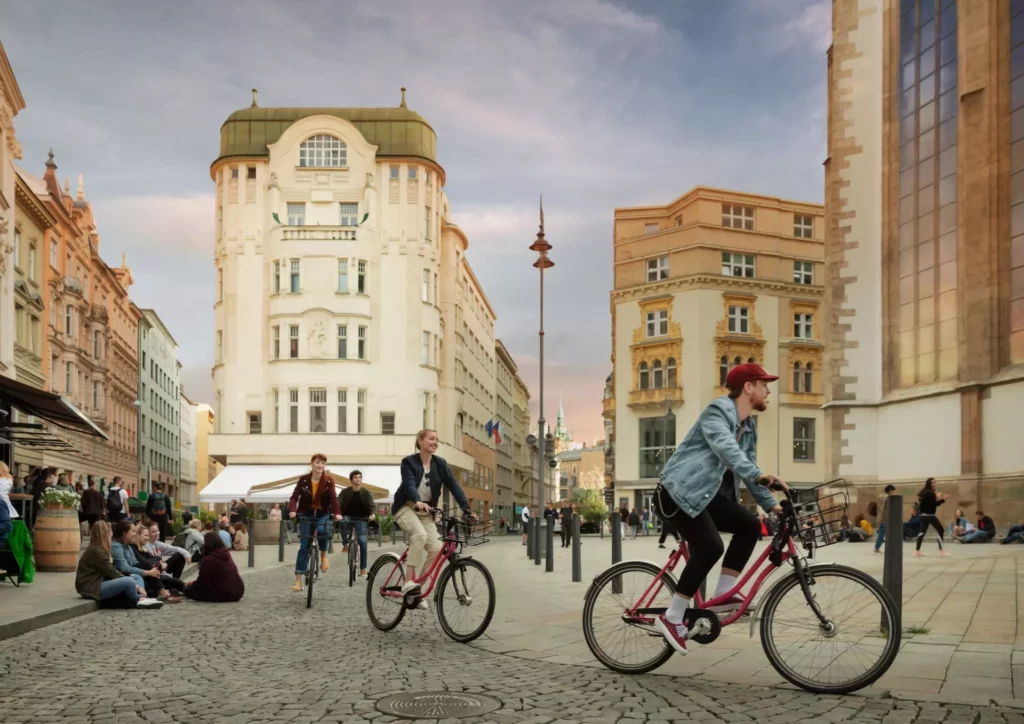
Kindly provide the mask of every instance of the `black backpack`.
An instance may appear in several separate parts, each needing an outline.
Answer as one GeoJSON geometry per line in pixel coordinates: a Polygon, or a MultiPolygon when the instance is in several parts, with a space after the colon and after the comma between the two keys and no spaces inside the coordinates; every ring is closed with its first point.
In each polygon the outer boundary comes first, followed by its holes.
{"type": "Polygon", "coordinates": [[[113,487],[108,490],[106,504],[108,513],[117,514],[123,512],[124,506],[120,494],[122,489],[113,487]]]}
{"type": "Polygon", "coordinates": [[[167,511],[167,500],[166,495],[161,492],[151,494],[150,498],[152,515],[164,515],[167,511]]]}

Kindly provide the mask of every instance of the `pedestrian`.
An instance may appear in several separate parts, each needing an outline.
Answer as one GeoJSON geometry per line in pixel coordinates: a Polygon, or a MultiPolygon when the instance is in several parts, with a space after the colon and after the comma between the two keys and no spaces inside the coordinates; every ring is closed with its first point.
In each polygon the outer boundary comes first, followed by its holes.
{"type": "Polygon", "coordinates": [[[890,497],[896,489],[894,485],[890,484],[885,487],[883,494],[879,497],[877,502],[878,516],[878,527],[874,552],[879,554],[881,546],[885,543],[886,529],[886,524],[890,497]]]}
{"type": "Polygon", "coordinates": [[[182,512],[182,523],[183,527],[187,528],[190,524],[193,517],[191,512],[188,508],[184,508],[182,512]]]}
{"type": "Polygon", "coordinates": [[[56,485],[55,484],[56,489],[65,492],[76,492],[68,480],[68,473],[63,472],[58,475],[58,479],[56,485]]]}
{"type": "Polygon", "coordinates": [[[228,520],[228,524],[232,524],[237,522],[238,518],[237,509],[238,503],[237,499],[233,499],[229,509],[230,515],[228,520]]]}
{"type": "Polygon", "coordinates": [[[645,532],[645,536],[649,534],[649,526],[650,514],[648,508],[644,507],[641,514],[642,525],[645,532]]]}
{"type": "Polygon", "coordinates": [[[527,545],[528,528],[530,517],[530,511],[528,506],[524,505],[521,511],[521,519],[523,527],[522,534],[522,545],[527,545]]]}
{"type": "Polygon", "coordinates": [[[172,506],[169,498],[163,491],[163,483],[153,483],[153,492],[149,497],[146,504],[146,512],[149,520],[157,523],[160,531],[159,536],[161,542],[165,541],[169,530],[169,519],[172,506]]]}
{"type": "Polygon", "coordinates": [[[627,531],[629,512],[628,508],[624,502],[620,504],[619,517],[621,533],[621,537],[625,539],[627,535],[627,531]]]}
{"type": "Polygon", "coordinates": [[[641,520],[640,516],[635,506],[630,513],[628,518],[629,526],[632,532],[632,538],[634,541],[638,533],[641,520]]]}
{"type": "Polygon", "coordinates": [[[566,548],[570,546],[572,538],[572,510],[568,501],[563,501],[562,507],[559,512],[561,523],[561,534],[562,548],[566,548]]]}
{"type": "Polygon", "coordinates": [[[95,480],[90,476],[87,482],[87,487],[81,494],[80,505],[84,520],[88,527],[85,532],[88,537],[92,527],[103,517],[103,498],[95,486],[95,480]]]}
{"type": "Polygon", "coordinates": [[[245,502],[244,498],[239,500],[236,510],[237,518],[236,522],[243,522],[248,523],[249,517],[249,511],[245,502]]]}
{"type": "Polygon", "coordinates": [[[938,506],[943,504],[948,496],[944,493],[937,492],[935,478],[929,477],[918,495],[920,506],[920,516],[921,522],[920,531],[917,536],[916,548],[914,553],[914,557],[922,557],[921,546],[929,526],[933,527],[938,534],[939,556],[948,556],[949,552],[944,550],[943,545],[944,530],[937,517],[936,512],[938,506]]]}
{"type": "Polygon", "coordinates": [[[108,489],[105,504],[107,518],[113,528],[114,524],[129,517],[128,493],[122,486],[122,478],[119,476],[115,476],[110,487],[108,489]]]}
{"type": "Polygon", "coordinates": [[[55,470],[49,468],[45,469],[40,469],[32,486],[33,503],[32,507],[33,515],[33,526],[35,519],[39,516],[41,498],[45,489],[56,486],[57,476],[55,470]]]}
{"type": "Polygon", "coordinates": [[[268,519],[273,522],[277,522],[281,521],[282,517],[279,503],[274,503],[269,515],[268,519]]]}
{"type": "Polygon", "coordinates": [[[197,581],[186,583],[183,596],[192,600],[211,602],[237,602],[243,597],[245,589],[244,583],[232,558],[228,549],[218,535],[211,531],[206,533],[203,548],[203,562],[199,569],[197,581]]]}

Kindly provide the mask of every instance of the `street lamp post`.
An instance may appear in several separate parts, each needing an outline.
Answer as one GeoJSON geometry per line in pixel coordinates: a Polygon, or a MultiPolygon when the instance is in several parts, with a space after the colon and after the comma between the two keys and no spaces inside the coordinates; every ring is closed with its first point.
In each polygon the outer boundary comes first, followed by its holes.
{"type": "MultiPolygon", "coordinates": [[[[537,437],[538,451],[538,516],[544,509],[544,484],[545,478],[546,446],[544,408],[544,333],[543,315],[544,309],[544,271],[554,266],[554,262],[546,255],[553,246],[545,239],[543,205],[541,196],[540,203],[540,221],[538,234],[533,244],[529,247],[531,251],[538,251],[538,258],[532,265],[540,271],[539,302],[539,388],[538,411],[538,433],[537,437]]],[[[540,546],[536,545],[535,550],[536,563],[540,560],[540,546]]]]}

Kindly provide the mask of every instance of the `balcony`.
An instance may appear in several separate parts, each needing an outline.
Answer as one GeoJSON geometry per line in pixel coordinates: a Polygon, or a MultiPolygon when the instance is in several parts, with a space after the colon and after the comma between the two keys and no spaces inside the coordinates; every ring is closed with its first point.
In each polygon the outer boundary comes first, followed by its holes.
{"type": "Polygon", "coordinates": [[[608,398],[604,398],[602,402],[602,416],[606,418],[614,417],[615,411],[615,397],[610,397],[608,398]]]}
{"type": "Polygon", "coordinates": [[[664,409],[666,401],[671,401],[674,407],[683,404],[683,391],[681,387],[662,387],[660,388],[634,390],[630,391],[629,407],[635,409],[653,407],[664,409]]]}
{"type": "Polygon", "coordinates": [[[107,322],[108,318],[108,313],[105,306],[97,304],[92,304],[90,307],[90,318],[99,322],[107,322]]]}
{"type": "Polygon", "coordinates": [[[83,286],[81,281],[78,277],[66,276],[63,279],[64,290],[70,292],[80,295],[83,295],[83,286]]]}
{"type": "Polygon", "coordinates": [[[282,230],[282,240],[287,241],[303,241],[307,240],[326,241],[356,241],[356,227],[348,226],[304,226],[302,227],[290,227],[282,230]]]}

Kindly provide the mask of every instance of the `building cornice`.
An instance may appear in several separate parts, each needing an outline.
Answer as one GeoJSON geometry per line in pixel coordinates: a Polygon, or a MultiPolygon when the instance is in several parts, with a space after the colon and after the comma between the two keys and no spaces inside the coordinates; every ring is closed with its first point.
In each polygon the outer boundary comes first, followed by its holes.
{"type": "Polygon", "coordinates": [[[824,298],[824,287],[813,285],[800,285],[792,283],[754,278],[704,274],[696,274],[683,277],[673,277],[663,280],[611,291],[611,299],[613,304],[629,301],[644,300],[663,295],[693,290],[718,290],[729,292],[769,293],[788,296],[800,296],[810,299],[820,300],[824,298]]]}

